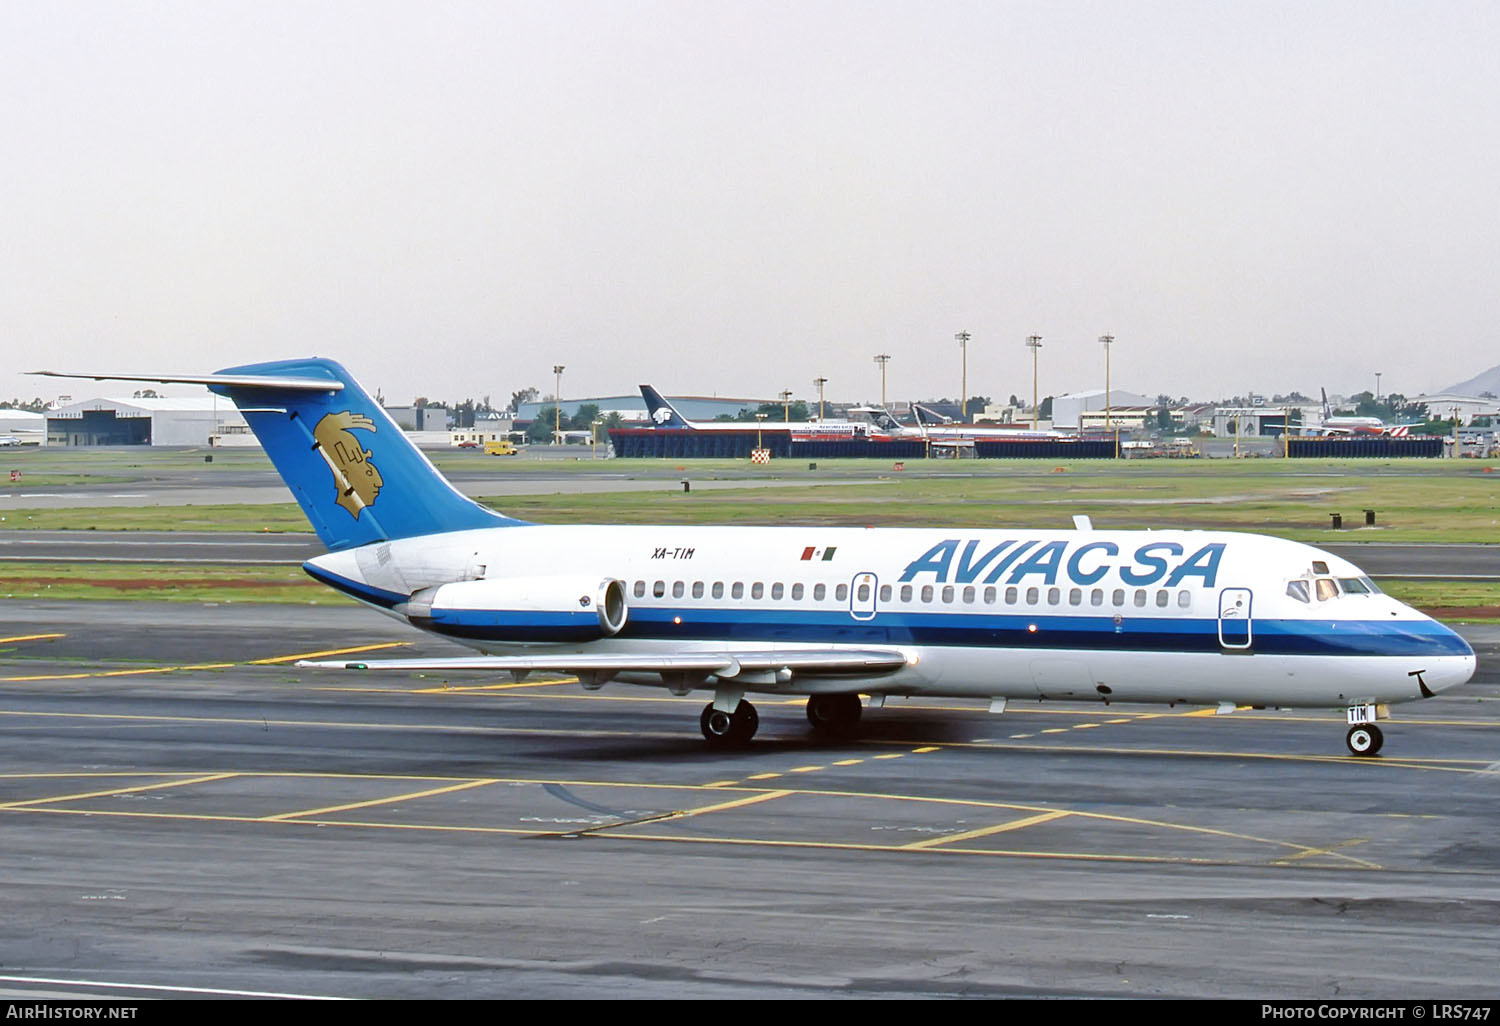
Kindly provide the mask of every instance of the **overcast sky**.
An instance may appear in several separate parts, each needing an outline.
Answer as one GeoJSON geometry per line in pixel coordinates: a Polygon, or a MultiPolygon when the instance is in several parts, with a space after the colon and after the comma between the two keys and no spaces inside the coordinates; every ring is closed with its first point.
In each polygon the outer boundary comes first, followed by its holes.
{"type": "Polygon", "coordinates": [[[956,331],[969,331],[969,393],[1031,397],[1029,336],[1039,334],[1042,394],[1104,386],[1103,333],[1114,334],[1113,385],[1204,399],[1248,391],[1355,391],[1433,391],[1500,362],[1500,4],[1485,2],[1216,2],[631,0],[443,3],[0,0],[0,227],[0,397],[98,391],[20,375],[30,369],[202,372],[247,361],[331,355],[392,401],[489,395],[500,405],[525,385],[552,392],[552,364],[565,364],[564,396],[612,394],[649,381],[666,392],[766,396],[826,377],[830,399],[878,398],[877,353],[888,353],[891,398],[956,396],[961,378],[956,331]]]}

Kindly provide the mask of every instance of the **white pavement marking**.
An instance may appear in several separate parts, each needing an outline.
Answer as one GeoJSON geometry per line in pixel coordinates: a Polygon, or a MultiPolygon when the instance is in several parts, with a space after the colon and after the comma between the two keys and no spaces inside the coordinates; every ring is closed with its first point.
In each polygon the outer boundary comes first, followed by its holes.
{"type": "Polygon", "coordinates": [[[0,983],[35,984],[92,988],[118,989],[187,994],[196,994],[259,998],[321,1000],[348,1000],[334,996],[228,989],[128,983],[124,982],[76,980],[0,975],[0,983]]]}

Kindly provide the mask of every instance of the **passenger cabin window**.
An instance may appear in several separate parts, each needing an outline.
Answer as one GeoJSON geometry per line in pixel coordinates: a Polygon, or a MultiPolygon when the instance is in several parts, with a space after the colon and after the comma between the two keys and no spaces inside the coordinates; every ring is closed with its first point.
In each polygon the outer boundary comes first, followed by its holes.
{"type": "Polygon", "coordinates": [[[909,584],[903,584],[900,590],[900,601],[904,603],[908,603],[912,601],[913,593],[913,587],[909,584]]]}
{"type": "Polygon", "coordinates": [[[692,597],[695,599],[703,599],[705,591],[705,584],[701,581],[695,581],[692,586],[692,597]]]}
{"type": "Polygon", "coordinates": [[[762,582],[753,582],[751,588],[751,599],[758,600],[762,598],[764,594],[764,586],[762,582]]]}
{"type": "Polygon", "coordinates": [[[942,601],[945,603],[953,603],[955,592],[954,587],[950,585],[945,585],[942,590],[942,601]]]}
{"type": "Polygon", "coordinates": [[[1184,609],[1189,608],[1191,604],[1191,593],[1185,589],[1178,592],[1178,606],[1184,609]]]}
{"type": "Polygon", "coordinates": [[[793,601],[801,601],[804,596],[804,585],[801,583],[794,583],[791,589],[791,597],[793,601]]]}
{"type": "Polygon", "coordinates": [[[836,588],[835,597],[836,601],[841,602],[847,601],[849,592],[849,585],[840,583],[836,588]]]}
{"type": "Polygon", "coordinates": [[[1048,589],[1047,594],[1047,602],[1050,606],[1059,604],[1061,597],[1061,592],[1059,588],[1053,587],[1048,589]]]}
{"type": "Polygon", "coordinates": [[[1103,589],[1095,588],[1090,592],[1090,604],[1093,606],[1101,606],[1104,601],[1104,593],[1103,589]]]}
{"type": "Polygon", "coordinates": [[[652,591],[654,598],[663,598],[665,595],[665,582],[659,580],[654,582],[652,591]]]}
{"type": "Polygon", "coordinates": [[[774,600],[781,600],[784,593],[784,588],[781,582],[772,583],[771,592],[771,598],[774,600]]]}
{"type": "Polygon", "coordinates": [[[932,602],[934,595],[934,588],[930,585],[924,585],[921,590],[921,602],[928,603],[932,602]]]}
{"type": "Polygon", "coordinates": [[[1338,589],[1336,584],[1332,578],[1317,578],[1315,582],[1315,592],[1319,601],[1326,601],[1337,597],[1338,593],[1338,589]]]}
{"type": "Polygon", "coordinates": [[[867,603],[870,598],[871,589],[869,583],[861,583],[857,589],[857,600],[861,603],[867,603]]]}
{"type": "Polygon", "coordinates": [[[1147,592],[1143,589],[1139,589],[1135,591],[1133,600],[1135,607],[1145,607],[1147,603],[1147,592]]]}
{"type": "Polygon", "coordinates": [[[987,586],[984,591],[984,602],[988,605],[992,605],[996,603],[997,595],[997,589],[992,586],[987,586]]]}
{"type": "Polygon", "coordinates": [[[1125,593],[1123,589],[1114,589],[1112,595],[1112,605],[1117,606],[1123,606],[1125,603],[1125,593]]]}
{"type": "Polygon", "coordinates": [[[679,598],[683,597],[685,589],[684,582],[680,581],[675,581],[672,586],[672,596],[675,598],[679,598]]]}
{"type": "Polygon", "coordinates": [[[1082,590],[1078,588],[1072,588],[1069,592],[1069,596],[1068,600],[1070,605],[1077,606],[1082,604],[1082,590]]]}
{"type": "Polygon", "coordinates": [[[883,603],[890,602],[892,597],[892,588],[889,584],[880,586],[879,595],[879,600],[883,603]]]}
{"type": "Polygon", "coordinates": [[[1018,603],[1018,589],[1013,586],[1006,588],[1005,595],[1005,603],[1011,605],[1018,603]]]}
{"type": "Polygon", "coordinates": [[[976,590],[973,586],[967,586],[963,588],[962,597],[962,601],[966,604],[972,604],[975,602],[976,590]]]}
{"type": "Polygon", "coordinates": [[[1160,608],[1166,608],[1169,603],[1169,592],[1166,590],[1158,590],[1156,594],[1156,605],[1160,608]]]}
{"type": "Polygon", "coordinates": [[[1310,603],[1311,595],[1307,580],[1294,580],[1289,582],[1285,593],[1290,597],[1298,601],[1305,603],[1310,603]]]}
{"type": "Polygon", "coordinates": [[[634,584],[633,593],[635,598],[643,598],[646,593],[646,583],[642,580],[637,580],[634,584]]]}
{"type": "Polygon", "coordinates": [[[711,591],[712,598],[717,599],[722,599],[724,594],[724,582],[714,582],[711,591]]]}
{"type": "Polygon", "coordinates": [[[826,584],[819,583],[814,586],[813,593],[813,597],[815,601],[824,601],[826,597],[826,584]]]}
{"type": "Polygon", "coordinates": [[[731,588],[731,598],[736,600],[744,598],[744,586],[743,582],[733,582],[731,588]]]}
{"type": "Polygon", "coordinates": [[[1027,588],[1026,595],[1026,603],[1029,605],[1034,605],[1038,603],[1040,594],[1039,589],[1035,587],[1027,588]]]}

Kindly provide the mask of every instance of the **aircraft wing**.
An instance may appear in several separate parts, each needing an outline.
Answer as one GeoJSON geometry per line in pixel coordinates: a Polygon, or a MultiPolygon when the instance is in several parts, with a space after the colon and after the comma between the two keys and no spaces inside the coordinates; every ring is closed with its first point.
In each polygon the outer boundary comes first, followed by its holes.
{"type": "Polygon", "coordinates": [[[298,667],[367,670],[426,671],[489,671],[524,675],[531,672],[569,673],[601,681],[620,673],[713,676],[725,681],[787,671],[793,676],[878,676],[892,673],[908,664],[908,654],[894,648],[849,649],[833,648],[820,650],[731,650],[674,655],[608,653],[508,656],[480,656],[427,659],[404,659],[353,661],[300,661],[298,667]]]}

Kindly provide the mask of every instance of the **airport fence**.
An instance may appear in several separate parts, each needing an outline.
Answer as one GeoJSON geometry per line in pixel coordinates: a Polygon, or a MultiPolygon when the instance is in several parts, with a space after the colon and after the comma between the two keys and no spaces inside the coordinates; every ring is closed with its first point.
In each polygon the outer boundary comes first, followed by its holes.
{"type": "MultiPolygon", "coordinates": [[[[929,455],[928,443],[921,439],[873,436],[833,439],[799,439],[789,432],[765,430],[705,431],[664,428],[619,428],[608,432],[616,456],[628,458],[729,458],[748,459],[755,448],[769,449],[773,459],[863,458],[893,460],[919,459],[929,455]]],[[[1115,457],[1115,445],[1112,439],[1011,439],[1002,440],[974,440],[973,456],[984,459],[1109,459],[1115,457]]]]}
{"type": "Polygon", "coordinates": [[[1436,436],[1416,436],[1398,437],[1372,436],[1293,437],[1287,439],[1287,456],[1291,458],[1434,458],[1443,456],[1443,438],[1436,436]]]}

